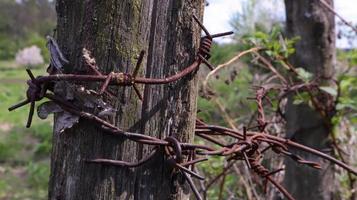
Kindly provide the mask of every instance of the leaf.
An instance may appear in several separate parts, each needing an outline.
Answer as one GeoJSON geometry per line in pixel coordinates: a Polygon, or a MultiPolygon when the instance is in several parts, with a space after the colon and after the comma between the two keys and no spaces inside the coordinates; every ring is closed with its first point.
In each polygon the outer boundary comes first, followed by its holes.
{"type": "Polygon", "coordinates": [[[278,61],[285,69],[290,70],[290,68],[285,62],[285,61],[280,60],[278,61]]]}
{"type": "Polygon", "coordinates": [[[77,87],[74,94],[76,100],[80,102],[80,104],[88,108],[94,108],[98,106],[104,107],[102,106],[106,104],[105,103],[95,91],[86,89],[85,87],[81,86],[82,87],[77,87]]]}
{"type": "Polygon", "coordinates": [[[319,88],[325,92],[333,96],[337,96],[337,90],[334,88],[326,86],[320,86],[319,88]]]}
{"type": "Polygon", "coordinates": [[[254,36],[256,39],[260,39],[264,40],[268,39],[268,35],[265,33],[258,31],[256,32],[255,32],[254,36]]]}
{"type": "Polygon", "coordinates": [[[336,110],[341,110],[346,109],[357,110],[357,108],[354,104],[353,106],[353,103],[345,102],[340,102],[342,103],[338,103],[336,106],[336,110]]]}
{"type": "Polygon", "coordinates": [[[43,103],[37,107],[37,113],[38,117],[42,119],[46,119],[47,118],[49,114],[61,112],[63,111],[62,108],[53,102],[52,101],[48,101],[43,103]]]}
{"type": "Polygon", "coordinates": [[[301,92],[297,93],[297,94],[293,96],[293,100],[294,98],[293,103],[294,105],[298,105],[304,103],[308,103],[310,99],[309,94],[306,92],[301,92]]]}
{"type": "Polygon", "coordinates": [[[304,81],[304,82],[308,82],[312,79],[313,75],[309,72],[302,68],[296,68],[296,70],[298,74],[298,78],[304,81]]]}
{"type": "Polygon", "coordinates": [[[58,113],[57,118],[57,123],[55,123],[55,133],[60,133],[69,128],[74,127],[72,126],[79,122],[79,116],[77,116],[65,111],[59,106],[53,102],[52,101],[48,101],[46,102],[37,107],[37,113],[40,119],[45,119],[49,116],[47,115],[54,113],[58,113]]]}
{"type": "Polygon", "coordinates": [[[57,81],[54,87],[54,91],[57,95],[58,94],[63,97],[67,100],[73,100],[74,98],[74,91],[75,87],[74,85],[69,83],[70,82],[62,81],[57,81]]]}
{"type": "Polygon", "coordinates": [[[304,101],[303,99],[294,99],[293,104],[295,105],[299,105],[305,102],[304,101]]]}
{"type": "Polygon", "coordinates": [[[65,131],[67,129],[71,128],[76,124],[79,122],[79,116],[74,115],[68,112],[67,113],[66,111],[58,113],[56,120],[57,118],[57,123],[55,123],[55,125],[54,129],[55,133],[61,133],[65,131]]]}
{"type": "Polygon", "coordinates": [[[47,36],[47,46],[49,50],[50,54],[50,57],[51,65],[56,68],[56,69],[61,71],[63,69],[63,65],[66,64],[70,63],[69,62],[64,56],[59,47],[55,39],[50,36],[47,36]]]}
{"type": "Polygon", "coordinates": [[[117,110],[113,109],[111,106],[107,106],[109,107],[106,107],[98,113],[98,116],[101,117],[109,116],[110,117],[114,116],[117,110]]]}

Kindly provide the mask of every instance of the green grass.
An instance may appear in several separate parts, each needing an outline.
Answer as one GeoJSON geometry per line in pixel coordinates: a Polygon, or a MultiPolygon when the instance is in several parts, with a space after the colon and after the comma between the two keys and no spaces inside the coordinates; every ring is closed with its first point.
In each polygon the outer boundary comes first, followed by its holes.
{"type": "MultiPolygon", "coordinates": [[[[0,61],[0,199],[47,199],[47,186],[49,174],[49,158],[51,149],[52,131],[51,120],[41,120],[37,118],[36,113],[31,128],[27,129],[25,126],[28,114],[28,105],[11,112],[8,111],[8,107],[24,99],[25,99],[27,86],[26,82],[28,76],[24,68],[18,68],[12,61],[0,61]]],[[[45,73],[45,68],[41,69],[32,69],[35,76],[45,73]]]]}
{"type": "MultiPolygon", "coordinates": [[[[6,110],[12,105],[26,98],[26,91],[27,87],[26,80],[29,79],[25,69],[15,69],[13,70],[8,70],[0,71],[0,122],[14,123],[15,124],[20,125],[20,123],[25,124],[25,119],[27,115],[28,111],[28,107],[23,107],[16,110],[10,113],[6,110]]],[[[36,75],[42,74],[44,70],[36,69],[31,71],[36,75]]]]}
{"type": "Polygon", "coordinates": [[[13,61],[9,60],[11,61],[0,60],[0,69],[6,69],[15,68],[19,68],[20,66],[13,61]]]}

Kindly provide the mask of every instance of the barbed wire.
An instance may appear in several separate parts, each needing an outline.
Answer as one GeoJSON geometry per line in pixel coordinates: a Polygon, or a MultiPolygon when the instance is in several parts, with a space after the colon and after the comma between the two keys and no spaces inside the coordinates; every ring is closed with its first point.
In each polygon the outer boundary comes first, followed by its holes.
{"type": "MultiPolygon", "coordinates": [[[[269,182],[275,186],[287,199],[294,199],[282,185],[273,179],[273,175],[284,169],[267,169],[261,162],[265,152],[270,148],[275,154],[288,156],[298,163],[317,169],[321,168],[319,163],[307,160],[291,152],[291,150],[300,150],[322,158],[331,162],[356,175],[357,171],[344,163],[322,152],[287,139],[269,134],[265,128],[268,123],[265,118],[263,101],[266,97],[267,91],[274,88],[258,87],[254,99],[258,107],[257,123],[259,131],[253,131],[249,128],[245,128],[241,131],[220,126],[207,124],[200,119],[196,119],[194,135],[213,144],[212,146],[199,144],[180,142],[176,137],[157,138],[148,135],[150,134],[128,132],[112,124],[97,114],[86,111],[77,106],[63,95],[54,92],[54,85],[62,81],[66,81],[79,88],[84,83],[101,83],[99,92],[92,91],[88,93],[95,98],[100,98],[104,94],[115,96],[107,90],[108,86],[132,86],[139,99],[143,99],[137,87],[138,84],[168,84],[179,80],[197,71],[202,63],[204,63],[215,72],[218,68],[214,69],[209,62],[211,46],[213,38],[232,34],[232,32],[223,33],[211,35],[198,19],[194,16],[195,20],[206,34],[201,40],[196,59],[193,63],[174,75],[164,78],[152,78],[138,77],[138,72],[144,57],[145,52],[141,51],[133,73],[114,72],[104,75],[98,70],[95,60],[91,58],[87,50],[83,50],[84,60],[94,75],[86,74],[52,74],[35,78],[30,69],[26,70],[30,78],[27,82],[28,87],[25,100],[9,108],[9,112],[30,103],[30,108],[26,127],[31,127],[36,102],[46,98],[57,105],[64,111],[76,116],[93,121],[103,130],[103,134],[110,134],[142,144],[154,146],[153,150],[141,160],[134,163],[104,158],[86,159],[85,162],[126,167],[138,167],[144,165],[159,153],[166,158],[167,164],[184,177],[197,199],[203,199],[192,178],[200,180],[205,178],[195,170],[195,165],[208,160],[210,156],[222,156],[229,162],[243,161],[250,170],[265,180],[265,185],[269,182]],[[229,139],[223,141],[221,137],[229,139]]],[[[303,86],[284,86],[287,92],[303,86]]],[[[256,52],[261,48],[254,48],[248,52],[256,52]]],[[[225,170],[230,169],[226,166],[225,170]]]]}

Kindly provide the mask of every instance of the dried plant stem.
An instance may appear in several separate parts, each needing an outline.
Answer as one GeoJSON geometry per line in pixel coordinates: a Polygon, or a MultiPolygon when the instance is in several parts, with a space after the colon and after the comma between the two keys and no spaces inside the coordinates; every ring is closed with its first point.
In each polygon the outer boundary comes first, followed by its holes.
{"type": "Polygon", "coordinates": [[[253,48],[240,52],[239,54],[235,56],[227,62],[223,64],[218,65],[213,71],[209,72],[204,81],[203,82],[203,87],[206,88],[207,86],[207,84],[210,78],[220,70],[230,65],[241,58],[243,56],[251,53],[256,52],[263,49],[260,47],[253,47],[253,48]]]}

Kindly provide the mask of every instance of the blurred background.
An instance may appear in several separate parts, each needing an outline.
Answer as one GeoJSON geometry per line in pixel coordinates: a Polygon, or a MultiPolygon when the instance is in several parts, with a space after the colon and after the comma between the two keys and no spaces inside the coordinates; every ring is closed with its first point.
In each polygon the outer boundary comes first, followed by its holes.
{"type": "MultiPolygon", "coordinates": [[[[24,67],[30,67],[36,75],[44,74],[49,61],[49,56],[46,46],[46,35],[54,35],[56,23],[55,1],[45,0],[0,0],[0,200],[11,199],[46,199],[49,173],[52,132],[51,120],[40,120],[35,116],[32,128],[26,129],[25,125],[28,109],[24,107],[10,113],[6,110],[10,105],[25,98],[27,76],[24,67]]],[[[248,42],[258,38],[270,43],[276,42],[284,32],[285,9],[283,0],[207,0],[204,21],[208,29],[213,33],[234,30],[236,35],[224,38],[215,43],[211,60],[212,64],[217,65],[227,61],[238,53],[250,47],[248,42]]],[[[206,111],[199,113],[199,117],[207,121],[227,126],[232,126],[248,122],[256,109],[255,103],[246,99],[254,93],[249,89],[251,84],[257,83],[264,78],[264,73],[247,58],[234,63],[227,71],[223,71],[220,76],[213,80],[214,89],[218,97],[213,101],[208,97],[203,95],[199,99],[199,109],[206,111]]],[[[336,118],[336,134],[346,153],[350,163],[356,166],[357,162],[353,153],[356,147],[355,140],[357,98],[357,82],[355,74],[357,65],[356,34],[337,20],[337,47],[338,62],[336,66],[337,71],[349,70],[349,76],[344,76],[344,87],[342,88],[343,100],[340,104],[341,112],[336,118]]],[[[243,165],[238,165],[232,174],[224,177],[226,190],[225,194],[219,194],[220,184],[212,184],[207,194],[208,199],[214,199],[218,196],[222,196],[227,199],[233,195],[236,199],[246,199],[251,193],[264,199],[257,191],[251,191],[254,185],[243,165]]],[[[349,21],[357,19],[357,12],[351,12],[354,6],[352,1],[344,0],[335,0],[336,10],[349,21]]],[[[203,164],[200,169],[205,174],[216,174],[220,172],[224,164],[219,158],[203,164]]],[[[342,172],[338,174],[338,180],[341,185],[341,196],[348,198],[351,192],[347,186],[347,175],[342,172]]]]}
{"type": "Polygon", "coordinates": [[[48,184],[52,132],[51,121],[43,121],[39,120],[35,117],[35,122],[30,129],[25,129],[25,123],[28,113],[28,108],[19,109],[10,114],[7,109],[11,104],[25,98],[26,84],[28,77],[24,69],[28,67],[32,68],[36,75],[44,74],[49,58],[48,52],[46,48],[46,35],[52,35],[56,24],[55,2],[46,0],[1,0],[0,3],[0,199],[46,199],[47,195],[47,182],[48,184]]]}

